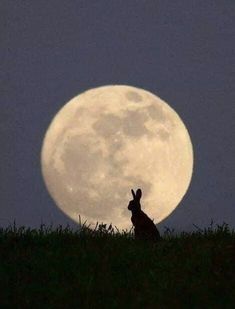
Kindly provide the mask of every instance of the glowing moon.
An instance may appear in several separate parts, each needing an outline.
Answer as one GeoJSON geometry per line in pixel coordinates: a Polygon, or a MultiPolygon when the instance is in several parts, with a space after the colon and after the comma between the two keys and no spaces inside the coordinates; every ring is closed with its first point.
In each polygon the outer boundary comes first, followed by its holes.
{"type": "Polygon", "coordinates": [[[64,105],[51,122],[44,139],[41,155],[42,174],[48,191],[60,209],[71,218],[78,222],[80,214],[83,221],[93,224],[97,222],[111,223],[122,229],[131,228],[130,213],[126,208],[131,197],[130,188],[136,189],[140,187],[143,191],[142,204],[143,209],[155,223],[160,222],[174,210],[185,194],[191,181],[193,166],[193,154],[192,145],[189,134],[184,124],[176,112],[166,103],[158,97],[151,93],[142,89],[123,85],[110,85],[89,90],[79,95],[64,105]]]}

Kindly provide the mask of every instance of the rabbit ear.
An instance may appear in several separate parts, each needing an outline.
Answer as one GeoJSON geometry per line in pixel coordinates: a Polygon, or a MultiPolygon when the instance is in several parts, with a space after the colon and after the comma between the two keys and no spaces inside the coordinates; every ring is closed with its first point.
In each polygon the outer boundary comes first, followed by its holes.
{"type": "Polygon", "coordinates": [[[142,194],[142,193],[141,189],[137,189],[136,194],[136,198],[139,202],[140,201],[142,194]]]}
{"type": "Polygon", "coordinates": [[[136,197],[133,189],[131,189],[132,195],[133,195],[133,199],[137,198],[136,197]]]}

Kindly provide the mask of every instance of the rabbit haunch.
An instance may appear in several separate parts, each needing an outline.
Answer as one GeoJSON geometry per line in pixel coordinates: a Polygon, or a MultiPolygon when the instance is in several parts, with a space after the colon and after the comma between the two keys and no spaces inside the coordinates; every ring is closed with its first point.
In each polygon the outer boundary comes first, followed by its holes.
{"type": "Polygon", "coordinates": [[[134,231],[136,240],[137,239],[147,239],[156,241],[160,240],[160,235],[158,230],[153,222],[141,209],[140,199],[142,195],[141,189],[137,189],[136,193],[136,195],[132,189],[131,191],[134,199],[129,202],[128,208],[132,213],[132,215],[131,220],[134,226],[134,231]]]}

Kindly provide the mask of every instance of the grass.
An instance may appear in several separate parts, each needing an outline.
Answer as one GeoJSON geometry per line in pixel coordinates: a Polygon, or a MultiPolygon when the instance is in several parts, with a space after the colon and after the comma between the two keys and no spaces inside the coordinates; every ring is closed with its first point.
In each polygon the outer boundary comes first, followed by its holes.
{"type": "Polygon", "coordinates": [[[100,223],[93,232],[84,224],[80,231],[73,231],[69,227],[64,228],[60,226],[55,229],[42,225],[39,230],[22,227],[18,228],[14,225],[4,229],[0,229],[0,308],[235,308],[235,230],[230,230],[227,224],[215,227],[211,226],[204,230],[198,229],[194,232],[174,235],[170,230],[166,230],[160,243],[156,244],[134,240],[132,232],[115,230],[100,223]]]}

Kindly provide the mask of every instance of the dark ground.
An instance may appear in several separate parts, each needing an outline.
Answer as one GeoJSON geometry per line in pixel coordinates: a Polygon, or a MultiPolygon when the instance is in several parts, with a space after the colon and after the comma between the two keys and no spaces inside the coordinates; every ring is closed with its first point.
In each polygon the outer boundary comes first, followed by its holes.
{"type": "Polygon", "coordinates": [[[7,308],[235,308],[235,232],[230,230],[225,224],[214,228],[210,227],[205,230],[192,233],[183,233],[178,236],[166,231],[161,241],[157,244],[135,241],[130,233],[114,233],[114,230],[101,225],[93,232],[83,227],[82,232],[73,232],[68,228],[63,230],[59,227],[55,230],[42,226],[40,230],[11,227],[0,231],[0,308],[7,308]]]}

